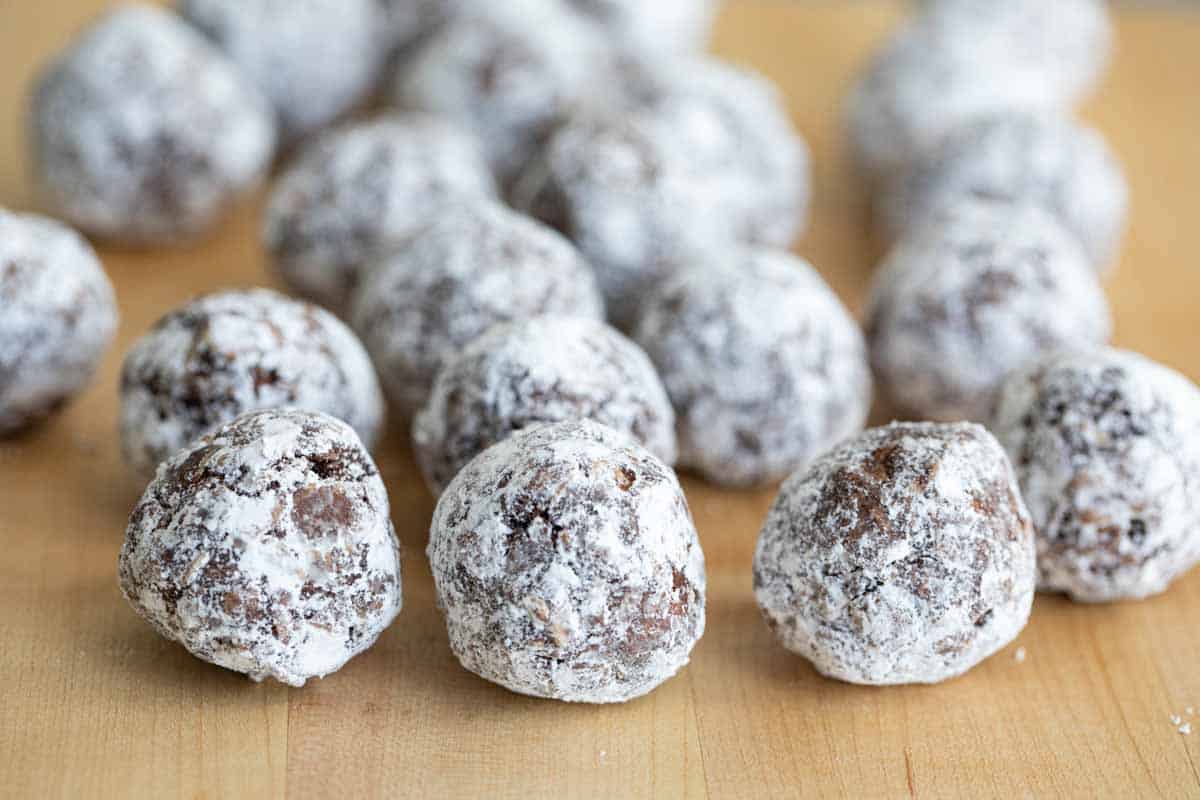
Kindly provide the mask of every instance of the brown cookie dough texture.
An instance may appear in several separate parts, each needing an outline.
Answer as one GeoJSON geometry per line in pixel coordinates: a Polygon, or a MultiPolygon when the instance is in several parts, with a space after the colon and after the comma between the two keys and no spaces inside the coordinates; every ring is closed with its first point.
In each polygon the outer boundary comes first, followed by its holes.
{"type": "Polygon", "coordinates": [[[260,680],[269,677],[294,686],[335,671],[370,646],[399,613],[401,605],[400,553],[390,519],[387,493],[373,462],[350,427],[324,414],[297,410],[271,410],[247,414],[198,441],[163,465],[131,515],[119,563],[120,586],[129,604],[163,636],[178,642],[199,658],[260,680]]]}
{"type": "Polygon", "coordinates": [[[537,222],[494,203],[475,202],[445,207],[428,227],[369,271],[355,298],[351,318],[373,359],[389,398],[403,416],[411,417],[425,404],[441,364],[496,324],[550,313],[602,319],[604,307],[589,266],[567,240],[537,222]]]}
{"type": "Polygon", "coordinates": [[[466,669],[518,693],[567,701],[601,703],[626,701],[653,690],[684,666],[705,625],[705,567],[701,548],[681,489],[672,470],[625,435],[591,422],[568,422],[536,426],[517,433],[474,459],[448,486],[435,511],[428,551],[440,607],[444,613],[453,651],[466,669]]]}
{"type": "Polygon", "coordinates": [[[1083,245],[1096,269],[1102,272],[1115,262],[1127,221],[1129,189],[1120,164],[1101,133],[1058,115],[1034,115],[1011,112],[986,117],[958,129],[925,155],[883,193],[879,210],[884,229],[894,238],[937,210],[972,196],[1035,203],[1050,211],[1083,245]]]}
{"type": "Polygon", "coordinates": [[[282,136],[292,141],[325,125],[359,103],[372,91],[384,54],[378,30],[382,18],[377,0],[176,0],[181,15],[212,40],[267,97],[276,110],[282,136]]]}
{"type": "Polygon", "coordinates": [[[784,252],[727,248],[709,256],[705,266],[687,270],[664,282],[646,303],[634,336],[656,364],[676,411],[681,464],[719,485],[744,486],[782,479],[839,440],[860,430],[870,409],[872,384],[863,337],[858,325],[820,276],[807,264],[784,252]]]}
{"type": "Polygon", "coordinates": [[[126,355],[121,378],[121,439],[125,458],[140,474],[152,474],[158,464],[200,436],[249,411],[280,407],[303,408],[327,413],[349,424],[369,448],[375,441],[383,424],[383,396],[367,352],[349,328],[323,309],[263,289],[217,293],[197,299],[163,317],[126,355]]]}
{"type": "Polygon", "coordinates": [[[1036,583],[1034,533],[1006,455],[994,438],[979,425],[943,424],[898,424],[871,430],[827,453],[785,483],[762,529],[754,560],[754,591],[766,620],[784,646],[808,659],[824,675],[853,683],[870,684],[935,683],[960,675],[1013,640],[1028,621],[1036,583]]]}
{"type": "Polygon", "coordinates": [[[415,421],[413,430],[414,450],[428,484],[437,495],[473,457],[519,430],[537,423],[590,419],[629,436],[669,466],[676,459],[675,419],[671,404],[649,358],[638,346],[599,320],[560,316],[543,316],[494,327],[472,343],[440,371],[428,402],[415,421]]]}
{"type": "Polygon", "coordinates": [[[507,0],[494,3],[477,3],[459,9],[420,44],[415,52],[401,63],[392,88],[392,97],[397,107],[439,113],[475,134],[485,147],[491,165],[504,184],[511,180],[532,158],[555,124],[588,92],[604,53],[599,35],[553,0],[507,0]]]}
{"type": "Polygon", "coordinates": [[[267,209],[262,238],[278,272],[292,291],[343,315],[367,265],[403,242],[435,218],[443,204],[459,198],[494,197],[495,185],[479,146],[468,133],[434,116],[416,112],[386,115],[369,122],[349,124],[320,137],[300,153],[275,184],[267,209]]]}
{"type": "Polygon", "coordinates": [[[215,47],[169,12],[141,5],[117,7],[87,29],[38,79],[32,97],[30,138],[34,173],[48,199],[65,217],[90,234],[138,243],[165,242],[197,235],[209,229],[234,200],[261,180],[273,157],[276,137],[274,116],[268,103],[215,47]]]}
{"type": "Polygon", "coordinates": [[[1103,602],[1156,595],[1200,560],[1200,389],[1180,374],[1136,354],[1110,349],[1096,349],[1056,354],[1008,379],[991,425],[1011,457],[1037,532],[1040,589],[1066,593],[1078,601],[1103,602]]]}
{"type": "Polygon", "coordinates": [[[117,308],[112,286],[92,248],[73,231],[55,221],[35,215],[15,214],[0,209],[0,437],[21,432],[54,413],[88,384],[111,343],[117,326],[117,308]]]}
{"type": "Polygon", "coordinates": [[[876,380],[901,415],[940,421],[987,421],[998,389],[1008,375],[1055,350],[1105,344],[1111,334],[1111,317],[1098,278],[1081,246],[1049,213],[1036,206],[965,198],[962,202],[931,216],[927,223],[909,231],[893,249],[875,279],[868,310],[867,333],[876,380]]]}
{"type": "Polygon", "coordinates": [[[999,2],[992,0],[927,0],[912,21],[891,38],[871,60],[848,97],[847,117],[851,149],[864,174],[874,179],[887,178],[906,167],[959,126],[984,115],[1005,111],[1058,112],[1070,109],[1094,86],[1107,62],[1111,46],[1111,28],[1103,3],[1096,0],[1019,0],[999,2]]]}

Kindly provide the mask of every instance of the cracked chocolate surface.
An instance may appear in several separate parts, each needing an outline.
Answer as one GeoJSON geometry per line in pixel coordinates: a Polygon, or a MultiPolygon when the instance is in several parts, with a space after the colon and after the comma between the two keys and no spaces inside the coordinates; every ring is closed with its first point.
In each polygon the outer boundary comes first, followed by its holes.
{"type": "Polygon", "coordinates": [[[753,565],[756,598],[767,622],[785,647],[809,659],[820,673],[856,684],[936,683],[963,673],[1013,640],[1027,622],[1036,589],[1034,532],[1009,461],[997,441],[979,425],[965,424],[899,423],[869,431],[834,448],[785,483],[761,531],[753,565]]]}
{"type": "Polygon", "coordinates": [[[1157,595],[1200,559],[1200,389],[1180,374],[1133,353],[1108,348],[1050,356],[1011,378],[1004,386],[991,425],[1012,459],[1038,535],[1038,560],[1041,589],[1062,592],[1081,602],[1104,602],[1157,595]]]}
{"type": "Polygon", "coordinates": [[[117,327],[117,308],[113,288],[94,251],[78,234],[57,222],[37,215],[10,213],[0,208],[0,437],[18,433],[53,414],[89,383],[111,343],[117,327]]]}
{"type": "Polygon", "coordinates": [[[348,423],[369,447],[376,441],[383,423],[383,396],[372,365],[363,346],[345,325],[321,308],[263,289],[217,293],[199,298],[164,316],[126,355],[121,376],[121,439],[125,458],[139,473],[152,474],[158,464],[201,435],[249,411],[281,407],[302,408],[327,413],[348,423]]]}
{"type": "Polygon", "coordinates": [[[38,78],[32,97],[30,138],[34,172],[47,198],[61,214],[88,233],[138,243],[155,243],[196,236],[210,228],[235,199],[257,184],[270,166],[276,144],[276,125],[268,103],[207,40],[169,12],[152,7],[130,5],[111,10],[83,32],[38,78]]]}
{"type": "Polygon", "coordinates": [[[131,516],[119,562],[120,585],[127,600],[160,634],[185,646],[194,656],[259,680],[270,677],[295,687],[333,672],[371,645],[401,610],[400,552],[390,519],[387,494],[373,462],[350,427],[324,414],[294,410],[275,410],[247,413],[182,451],[161,466],[131,516]]]}
{"type": "Polygon", "coordinates": [[[681,464],[719,485],[744,486],[782,479],[834,443],[860,430],[869,411],[873,389],[863,336],[855,320],[811,266],[790,255],[774,251],[727,248],[709,255],[705,263],[664,282],[645,304],[634,337],[656,365],[676,411],[681,464]]]}
{"type": "Polygon", "coordinates": [[[672,470],[623,434],[587,421],[539,425],[519,432],[478,456],[449,484],[435,511],[428,552],[453,651],[466,669],[516,692],[567,701],[600,703],[625,701],[649,692],[683,668],[705,625],[705,562],[682,491],[672,470]]]}
{"type": "Polygon", "coordinates": [[[867,318],[867,334],[876,378],[901,415],[943,421],[987,421],[1001,383],[1009,374],[1056,350],[1106,344],[1113,326],[1107,302],[1095,273],[1080,245],[1048,212],[1031,205],[971,198],[934,214],[928,223],[909,231],[892,250],[875,278],[867,318]]]}
{"type": "Polygon", "coordinates": [[[516,431],[540,423],[589,419],[626,434],[670,466],[676,459],[675,416],[666,393],[648,356],[635,344],[599,320],[573,317],[544,316],[498,326],[474,341],[439,373],[429,400],[414,422],[413,435],[415,454],[431,490],[437,495],[472,458],[516,431]]]}

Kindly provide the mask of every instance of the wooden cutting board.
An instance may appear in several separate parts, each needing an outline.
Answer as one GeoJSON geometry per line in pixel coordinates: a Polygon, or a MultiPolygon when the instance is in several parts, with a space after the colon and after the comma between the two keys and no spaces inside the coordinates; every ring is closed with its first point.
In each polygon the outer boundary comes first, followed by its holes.
{"type": "MultiPolygon", "coordinates": [[[[118,593],[114,568],[127,514],[141,488],[120,464],[114,430],[119,353],[162,312],[199,291],[270,282],[257,241],[259,204],[256,198],[205,243],[176,251],[101,250],[119,293],[123,322],[118,343],[95,384],[67,413],[26,439],[0,444],[0,796],[47,797],[542,797],[1039,796],[1180,797],[1200,794],[1200,734],[1180,735],[1169,717],[1200,705],[1200,571],[1152,601],[1090,608],[1039,596],[1030,625],[1018,640],[1028,659],[1018,663],[1015,644],[959,680],[937,687],[865,688],[830,682],[776,645],[758,615],[749,585],[752,547],[773,492],[730,493],[686,482],[710,568],[709,628],[688,669],[648,697],[617,708],[572,706],[514,696],[461,670],[449,652],[423,553],[432,503],[410,462],[404,430],[395,430],[379,453],[405,550],[405,611],[374,648],[337,674],[300,690],[254,683],[194,659],[138,621],[118,593]]],[[[1106,131],[1128,166],[1136,212],[1122,267],[1108,286],[1118,321],[1118,341],[1200,378],[1200,95],[1200,13],[1149,9],[1121,11],[1115,70],[1086,115],[1106,131]]],[[[815,152],[817,198],[813,225],[799,247],[857,309],[877,253],[867,233],[861,189],[852,181],[839,138],[840,101],[856,64],[897,19],[898,5],[884,2],[784,2],[733,0],[720,22],[715,50],[753,65],[779,82],[815,152]]],[[[30,73],[104,0],[0,0],[0,205],[29,208],[20,111],[30,73]]]]}

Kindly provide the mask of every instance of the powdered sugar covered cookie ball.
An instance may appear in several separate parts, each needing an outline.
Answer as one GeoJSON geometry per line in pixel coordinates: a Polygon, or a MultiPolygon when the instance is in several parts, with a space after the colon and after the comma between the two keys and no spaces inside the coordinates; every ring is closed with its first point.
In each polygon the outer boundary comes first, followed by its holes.
{"type": "Polygon", "coordinates": [[[282,136],[291,140],[324,126],[360,102],[371,91],[384,55],[378,31],[382,16],[376,0],[176,0],[181,14],[219,46],[250,81],[260,88],[276,109],[282,136]]]}
{"type": "Polygon", "coordinates": [[[33,94],[30,137],[35,174],[48,199],[61,213],[88,233],[140,243],[167,241],[206,231],[237,197],[260,181],[275,151],[275,123],[268,103],[235,68],[202,37],[170,13],[148,6],[121,6],[108,13],[84,32],[39,78],[33,94]]]}
{"type": "Polygon", "coordinates": [[[120,586],[127,600],[160,634],[185,646],[194,656],[258,680],[270,677],[293,686],[330,674],[370,646],[401,610],[400,552],[390,520],[387,492],[373,463],[351,428],[327,415],[299,410],[270,410],[245,415],[196,442],[163,465],[131,515],[119,563],[120,586]]]}
{"type": "Polygon", "coordinates": [[[439,604],[445,615],[452,648],[465,668],[514,692],[567,701],[599,703],[626,701],[650,692],[684,666],[705,625],[705,562],[683,493],[672,470],[624,435],[588,421],[541,425],[521,431],[478,456],[449,484],[435,511],[428,550],[439,604]]]}
{"type": "Polygon", "coordinates": [[[290,407],[325,412],[348,423],[370,447],[380,432],[383,416],[383,397],[368,355],[351,330],[326,311],[268,290],[227,291],[202,297],[166,315],[132,347],[125,359],[121,379],[121,437],[125,459],[142,474],[152,473],[158,464],[201,435],[251,410],[290,407]]]}
{"type": "Polygon", "coordinates": [[[697,171],[680,146],[677,128],[647,115],[602,112],[581,114],[559,128],[539,158],[517,184],[513,194],[514,204],[571,238],[595,270],[611,322],[626,330],[635,320],[639,304],[655,285],[697,256],[723,244],[734,236],[732,215],[724,214],[726,190],[719,175],[697,171]]]}
{"type": "Polygon", "coordinates": [[[91,247],[73,231],[49,219],[33,215],[10,213],[0,208],[0,437],[18,433],[52,414],[89,383],[112,340],[118,322],[113,287],[91,247]]]}
{"type": "Polygon", "coordinates": [[[395,247],[433,220],[445,203],[461,198],[492,197],[496,188],[481,150],[470,135],[442,119],[421,113],[389,114],[369,122],[349,124],[320,138],[306,148],[280,178],[272,192],[266,215],[263,241],[277,269],[291,290],[340,314],[345,312],[366,265],[395,247]]]}
{"type": "Polygon", "coordinates": [[[1067,593],[1078,601],[1096,602],[1145,597],[1164,591],[1172,581],[1200,561],[1200,390],[1182,375],[1136,354],[1108,349],[1056,354],[1008,379],[991,425],[1011,456],[1037,532],[1040,589],[1067,593]]]}
{"type": "Polygon", "coordinates": [[[784,646],[808,659],[824,675],[853,683],[874,684],[935,683],[960,675],[1013,640],[1027,623],[1036,585],[1034,534],[1006,455],[994,438],[978,425],[898,424],[871,430],[835,448],[785,483],[763,527],[755,554],[754,583],[757,600],[766,620],[784,646]]]}
{"type": "Polygon", "coordinates": [[[966,198],[907,233],[893,249],[875,279],[868,313],[867,332],[876,379],[902,415],[945,421],[985,421],[990,415],[997,389],[1009,374],[1058,349],[1084,347],[1108,342],[1112,325],[1107,303],[1095,273],[1081,246],[1049,213],[1035,206],[966,198]]]}
{"type": "Polygon", "coordinates": [[[660,56],[665,53],[682,53],[702,49],[707,44],[719,5],[718,0],[656,0],[649,2],[642,0],[563,0],[567,6],[604,30],[615,48],[660,56]]]}
{"type": "Polygon", "coordinates": [[[353,324],[371,353],[390,400],[405,417],[413,414],[427,401],[436,373],[445,361],[496,324],[548,313],[600,318],[604,310],[590,268],[570,244],[552,230],[494,203],[467,203],[443,209],[431,224],[372,269],[357,292],[352,315],[353,324]]]}
{"type": "Polygon", "coordinates": [[[602,52],[598,35],[552,0],[508,0],[502,3],[475,4],[457,10],[401,65],[393,89],[393,100],[400,107],[439,113],[472,131],[484,145],[493,168],[504,183],[512,179],[532,158],[551,130],[588,90],[602,52]]]}
{"type": "Polygon", "coordinates": [[[543,316],[496,326],[468,346],[440,371],[427,404],[415,420],[413,432],[415,454],[431,489],[437,494],[474,456],[521,429],[540,422],[591,420],[628,435],[670,466],[676,459],[675,418],[670,402],[649,358],[638,346],[599,320],[564,316],[543,316]]]}
{"type": "Polygon", "coordinates": [[[761,250],[726,249],[709,256],[708,262],[665,281],[646,303],[634,335],[656,364],[676,411],[681,463],[720,485],[743,486],[781,479],[839,440],[861,429],[871,405],[871,377],[860,327],[812,267],[787,253],[761,250]]]}
{"type": "Polygon", "coordinates": [[[954,132],[940,145],[932,149],[884,194],[880,217],[891,236],[899,236],[906,227],[921,224],[922,219],[937,210],[971,196],[1037,203],[1050,211],[1081,242],[1098,271],[1107,268],[1115,260],[1126,223],[1129,191],[1120,164],[1100,133],[1061,116],[1008,113],[983,118],[954,132]]]}

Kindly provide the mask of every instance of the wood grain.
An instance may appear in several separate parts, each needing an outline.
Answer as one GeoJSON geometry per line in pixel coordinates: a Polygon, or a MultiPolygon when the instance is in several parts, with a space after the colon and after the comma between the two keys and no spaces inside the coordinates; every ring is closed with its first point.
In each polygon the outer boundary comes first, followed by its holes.
{"type": "MultiPolygon", "coordinates": [[[[197,661],[154,635],[120,600],[114,565],[127,512],[141,489],[120,465],[115,443],[115,385],[120,352],[162,312],[200,290],[270,282],[256,238],[259,201],[255,197],[206,243],[174,251],[101,250],[119,291],[123,320],[119,343],[93,387],[65,415],[31,435],[0,447],[0,795],[16,797],[613,797],[1198,796],[1200,735],[1179,735],[1168,718],[1200,703],[1200,573],[1180,581],[1167,595],[1147,602],[1092,608],[1041,596],[1021,641],[1029,659],[1018,664],[1010,648],[959,680],[937,687],[871,689],[828,682],[774,643],[755,609],[748,576],[753,543],[773,492],[729,493],[686,482],[710,565],[710,624],[688,670],[647,698],[619,707],[578,707],[519,698],[461,671],[449,652],[422,552],[432,505],[410,462],[403,431],[396,430],[379,452],[405,549],[405,611],[376,647],[338,674],[301,690],[255,684],[197,661]]],[[[1196,82],[1200,70],[1200,14],[1178,10],[1124,10],[1119,17],[1120,50],[1112,76],[1086,114],[1107,132],[1130,170],[1136,211],[1122,267],[1109,286],[1118,321],[1118,341],[1200,378],[1195,314],[1200,300],[1200,140],[1196,82]]],[[[817,194],[814,225],[799,247],[856,308],[877,253],[865,227],[864,200],[842,156],[838,105],[852,71],[898,16],[896,3],[791,3],[741,0],[724,13],[716,43],[719,53],[754,65],[778,80],[815,151],[817,194]]],[[[25,174],[20,110],[31,71],[105,2],[97,0],[0,1],[0,205],[33,207],[25,174]]]]}

